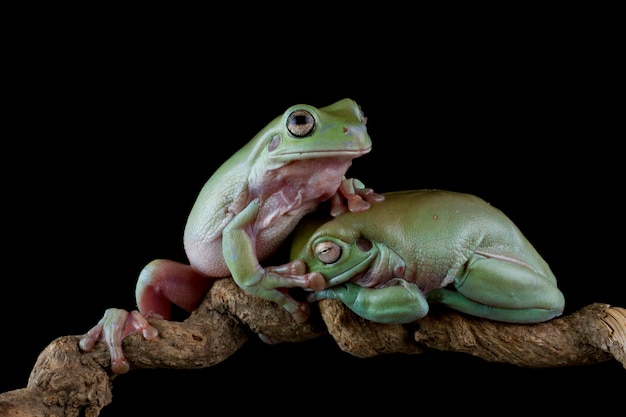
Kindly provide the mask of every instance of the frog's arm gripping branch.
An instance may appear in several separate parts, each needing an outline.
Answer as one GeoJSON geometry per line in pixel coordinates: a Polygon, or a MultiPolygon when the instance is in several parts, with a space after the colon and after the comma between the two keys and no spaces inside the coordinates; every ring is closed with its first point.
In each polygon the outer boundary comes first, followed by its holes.
{"type": "MultiPolygon", "coordinates": [[[[616,360],[626,368],[626,308],[614,307],[604,304],[591,304],[571,314],[538,324],[510,324],[472,317],[449,310],[432,308],[427,316],[412,323],[403,325],[374,323],[356,315],[339,300],[321,300],[318,304],[320,314],[313,314],[306,323],[297,323],[286,310],[275,304],[244,292],[230,279],[221,279],[215,282],[200,307],[184,322],[149,319],[159,332],[159,337],[146,341],[139,332],[124,339],[123,348],[132,370],[143,368],[205,368],[221,362],[238,350],[255,332],[283,341],[302,342],[330,334],[341,349],[357,357],[370,357],[387,353],[418,354],[430,349],[468,353],[491,362],[510,363],[521,367],[540,368],[583,365],[616,360]]],[[[90,352],[82,352],[79,347],[80,336],[64,336],[55,340],[42,351],[31,373],[27,387],[0,394],[0,415],[25,416],[43,415],[96,417],[112,400],[112,383],[114,375],[110,373],[110,355],[105,343],[100,343],[90,352]]]]}

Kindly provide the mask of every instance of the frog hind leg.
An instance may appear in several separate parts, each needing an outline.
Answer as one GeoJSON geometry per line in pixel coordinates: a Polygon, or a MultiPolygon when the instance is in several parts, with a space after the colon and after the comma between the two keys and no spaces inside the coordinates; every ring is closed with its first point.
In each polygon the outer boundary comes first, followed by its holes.
{"type": "Polygon", "coordinates": [[[439,303],[473,316],[511,323],[536,323],[549,320],[562,314],[564,306],[564,296],[556,286],[554,277],[547,277],[524,265],[506,260],[478,255],[474,255],[468,262],[461,274],[454,279],[454,289],[442,288],[429,292],[426,297],[430,303],[439,303]]]}
{"type": "Polygon", "coordinates": [[[208,291],[214,279],[198,272],[189,265],[165,259],[156,259],[146,265],[140,273],[136,286],[136,299],[139,310],[144,316],[161,318],[167,320],[171,320],[171,309],[173,304],[190,313],[198,306],[208,291]]]}
{"type": "Polygon", "coordinates": [[[193,311],[199,304],[207,292],[213,279],[197,272],[188,265],[165,259],[157,259],[146,265],[140,274],[136,286],[136,299],[139,310],[129,312],[123,309],[111,308],[106,310],[102,319],[84,335],[80,338],[79,345],[82,351],[91,351],[98,342],[105,342],[108,346],[111,357],[111,369],[116,375],[125,373],[131,368],[124,355],[122,347],[123,339],[134,333],[141,332],[146,340],[152,340],[158,336],[158,331],[148,322],[147,318],[159,318],[169,320],[171,316],[172,303],[189,312],[193,311]]]}

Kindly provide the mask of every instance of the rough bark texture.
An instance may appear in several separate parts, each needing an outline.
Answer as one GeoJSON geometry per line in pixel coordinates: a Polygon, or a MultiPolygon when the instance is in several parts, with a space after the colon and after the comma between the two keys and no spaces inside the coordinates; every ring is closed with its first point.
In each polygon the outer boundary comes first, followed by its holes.
{"type": "MultiPolygon", "coordinates": [[[[488,361],[507,363],[530,368],[573,366],[616,360],[626,368],[626,309],[602,304],[591,304],[574,313],[543,323],[531,325],[506,324],[471,317],[443,309],[433,309],[425,319],[406,325],[382,325],[362,319],[336,300],[323,300],[314,306],[311,318],[307,323],[297,324],[288,313],[276,305],[245,293],[230,279],[223,279],[215,282],[201,306],[184,322],[150,320],[160,333],[160,338],[147,342],[138,333],[124,339],[124,350],[132,370],[142,368],[171,368],[188,369],[209,367],[223,361],[243,346],[253,333],[260,333],[277,340],[300,342],[330,334],[343,351],[362,358],[388,353],[418,354],[430,349],[468,353],[488,361]]],[[[111,389],[115,376],[109,373],[110,359],[106,345],[99,344],[89,353],[81,352],[78,347],[79,336],[63,336],[55,340],[42,351],[31,373],[27,387],[0,394],[0,415],[10,417],[38,416],[73,417],[80,416],[96,417],[112,400],[111,389]]]]}

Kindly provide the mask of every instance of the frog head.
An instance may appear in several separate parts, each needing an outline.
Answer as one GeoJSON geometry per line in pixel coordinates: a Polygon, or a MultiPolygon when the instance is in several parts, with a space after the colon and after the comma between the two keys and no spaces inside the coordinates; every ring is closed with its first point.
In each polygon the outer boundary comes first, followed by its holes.
{"type": "Polygon", "coordinates": [[[333,158],[349,161],[370,152],[372,147],[371,139],[366,128],[367,119],[360,107],[354,100],[346,98],[328,106],[319,108],[306,104],[298,104],[290,107],[261,130],[248,145],[254,148],[242,151],[249,163],[259,165],[258,161],[262,161],[262,169],[270,169],[284,165],[290,162],[324,158],[333,158]]]}
{"type": "Polygon", "coordinates": [[[291,260],[300,259],[304,261],[309,272],[315,271],[321,273],[326,281],[326,286],[329,287],[352,280],[357,280],[368,272],[379,255],[379,248],[376,243],[358,236],[341,236],[333,230],[333,221],[325,216],[309,216],[302,220],[294,232],[290,250],[291,260]]]}

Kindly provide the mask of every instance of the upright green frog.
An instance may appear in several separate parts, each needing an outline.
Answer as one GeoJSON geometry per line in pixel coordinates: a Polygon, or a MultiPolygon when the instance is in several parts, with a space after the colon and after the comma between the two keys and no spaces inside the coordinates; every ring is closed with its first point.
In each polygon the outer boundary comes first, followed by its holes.
{"type": "Polygon", "coordinates": [[[311,302],[323,299],[338,299],[357,314],[371,321],[383,323],[408,323],[426,316],[429,310],[429,303],[439,303],[473,316],[511,323],[532,323],[546,321],[561,315],[564,307],[564,298],[549,266],[511,220],[502,212],[476,196],[443,190],[411,190],[384,193],[385,200],[362,213],[346,213],[333,219],[312,216],[305,218],[295,230],[291,250],[291,259],[303,259],[310,271],[322,273],[327,283],[326,289],[310,292],[306,299],[311,302]]]}
{"type": "Polygon", "coordinates": [[[373,202],[379,202],[384,198],[355,179],[346,179],[345,174],[354,159],[370,152],[372,144],[366,128],[366,118],[357,103],[349,98],[320,109],[304,104],[292,106],[271,122],[213,173],[200,192],[188,218],[184,234],[184,246],[190,265],[163,259],[152,261],[140,273],[136,288],[137,311],[129,312],[113,308],[106,311],[104,317],[80,341],[81,348],[88,352],[100,339],[107,342],[111,355],[113,372],[124,373],[129,369],[121,348],[122,339],[131,333],[141,331],[148,340],[157,336],[156,330],[147,322],[146,317],[171,318],[172,303],[190,312],[197,308],[214,278],[231,276],[241,288],[252,294],[277,303],[293,314],[295,320],[302,321],[308,317],[309,307],[306,302],[298,301],[289,295],[287,288],[299,287],[316,290],[323,289],[326,283],[319,273],[307,273],[304,263],[298,260],[279,266],[261,266],[262,262],[278,249],[302,217],[316,209],[321,202],[330,201],[331,215],[335,216],[346,211],[359,212],[367,210],[373,202]]]}

